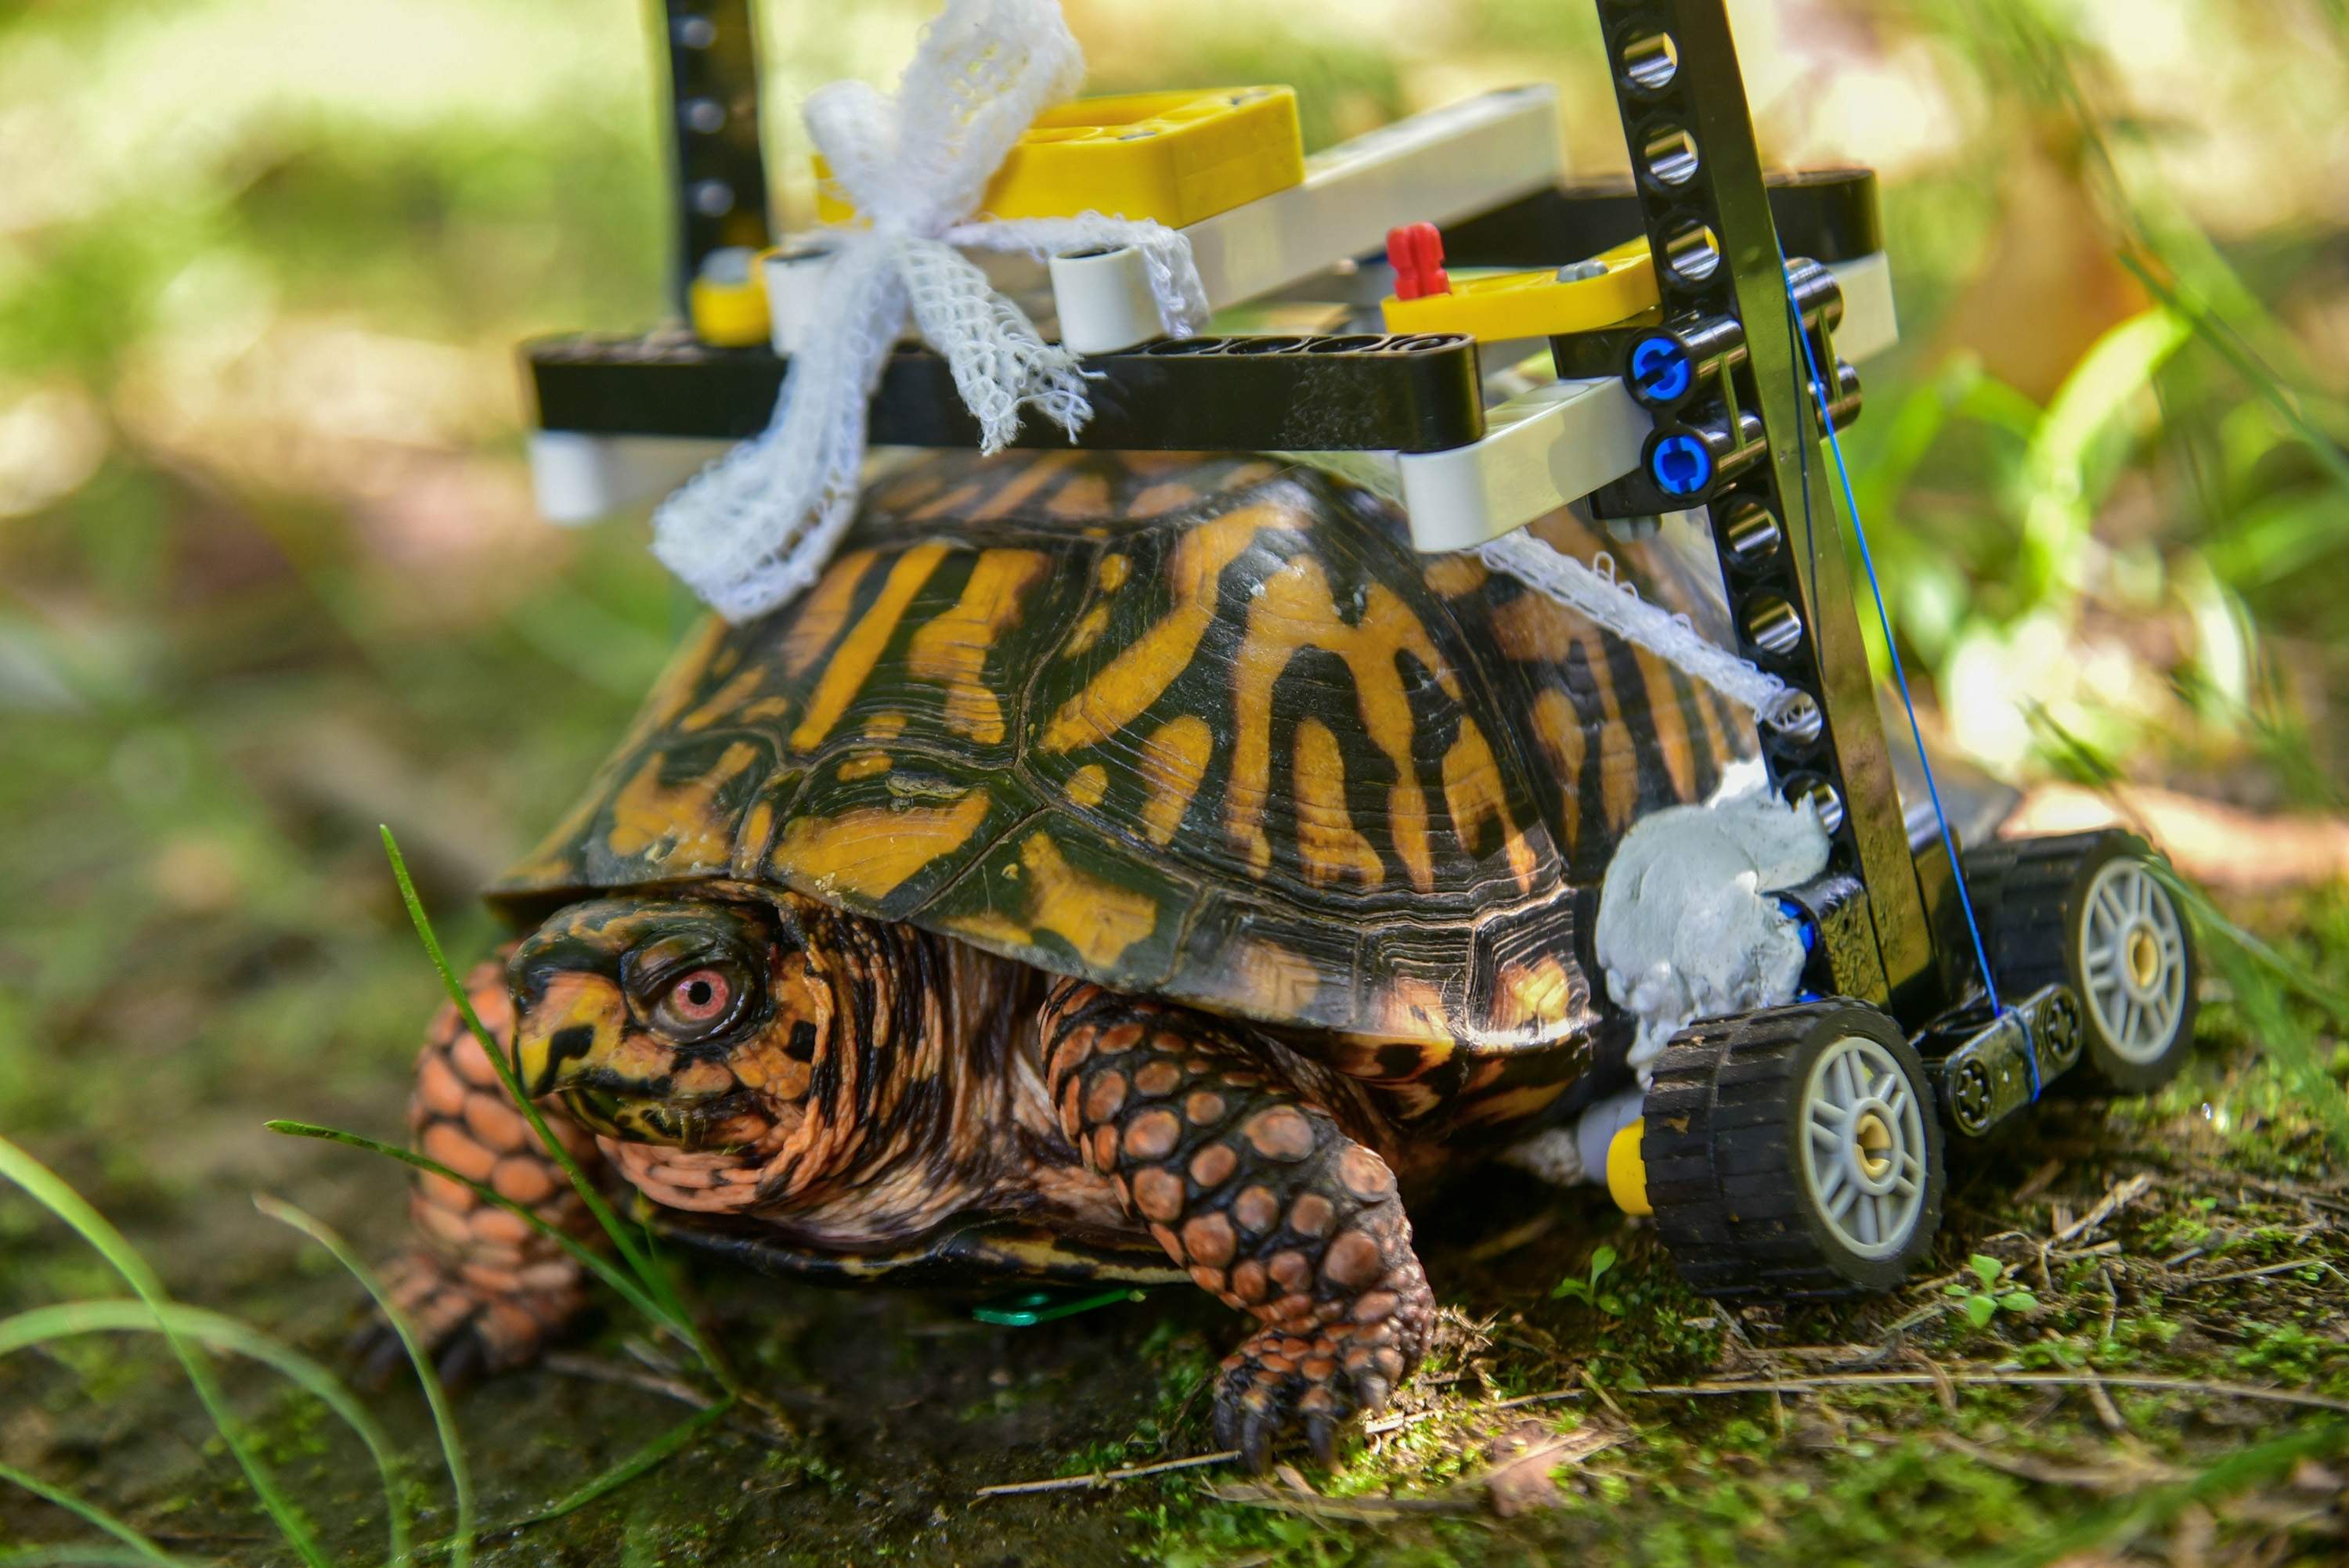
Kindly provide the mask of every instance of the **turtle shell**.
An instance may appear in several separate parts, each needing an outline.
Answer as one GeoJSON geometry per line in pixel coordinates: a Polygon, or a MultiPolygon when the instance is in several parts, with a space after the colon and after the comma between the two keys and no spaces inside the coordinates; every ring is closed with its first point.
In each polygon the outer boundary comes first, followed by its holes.
{"type": "MultiPolygon", "coordinates": [[[[1073,453],[926,456],[877,479],[824,576],[793,603],[739,626],[710,620],[688,639],[629,734],[572,815],[491,893],[518,917],[595,892],[719,878],[778,884],[877,919],[909,922],[1045,969],[1313,1033],[1352,1037],[1350,1050],[1537,1050],[1584,1032],[1596,1016],[1580,941],[1611,848],[1635,816],[1709,793],[1754,742],[1750,719],[1671,669],[1471,557],[1414,554],[1398,511],[1365,490],[1267,458],[1073,453]]],[[[1561,512],[1539,531],[1580,560],[1611,549],[1641,593],[1724,636],[1718,603],[1661,550],[1609,544],[1561,512]]]]}

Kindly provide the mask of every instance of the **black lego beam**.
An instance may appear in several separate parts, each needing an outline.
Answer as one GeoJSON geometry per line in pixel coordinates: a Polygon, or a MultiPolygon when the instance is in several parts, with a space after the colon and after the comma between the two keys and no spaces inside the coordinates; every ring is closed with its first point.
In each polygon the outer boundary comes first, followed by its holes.
{"type": "MultiPolygon", "coordinates": [[[[1084,358],[1094,414],[1072,444],[1092,449],[1223,450],[1433,450],[1468,444],[1485,434],[1475,344],[1464,335],[1197,337],[1162,340],[1125,352],[1084,358]]],[[[524,347],[542,428],[587,434],[744,438],[766,428],[782,384],[787,361],[765,348],[714,348],[674,329],[635,337],[577,335],[539,340],[524,347]]],[[[978,445],[979,429],[961,401],[945,359],[926,348],[900,347],[887,364],[870,407],[870,438],[876,444],[951,448],[978,445]]],[[[1038,448],[1069,447],[1068,433],[1031,410],[1014,445],[1038,448]]]]}
{"type": "MultiPolygon", "coordinates": [[[[1642,211],[1637,188],[1630,176],[1570,184],[1535,192],[1493,211],[1444,227],[1446,265],[1534,268],[1591,256],[1643,234],[1642,211]]],[[[1786,254],[1826,263],[1852,260],[1884,249],[1875,171],[1857,168],[1773,172],[1765,177],[1771,211],[1786,254]]]]}
{"type": "Polygon", "coordinates": [[[686,315],[686,292],[710,252],[738,247],[759,251],[771,243],[766,179],[761,143],[755,30],[749,0],[665,0],[660,56],[669,62],[670,143],[674,163],[676,226],[673,294],[680,316],[686,315]]]}
{"type": "Polygon", "coordinates": [[[1773,782],[1786,797],[1811,796],[1830,820],[1835,870],[1856,872],[1863,882],[1875,952],[1837,986],[1862,998],[1893,1004],[1906,1016],[1933,1012],[1951,978],[1906,830],[1855,603],[1853,582],[1798,334],[1792,322],[1782,250],[1723,0],[1598,0],[1603,37],[1662,298],[1662,320],[1692,328],[1732,317],[1744,335],[1744,359],[1723,387],[1756,423],[1764,451],[1744,471],[1696,487],[1705,504],[1742,653],[1812,699],[1802,725],[1762,728],[1763,756],[1773,782]]]}

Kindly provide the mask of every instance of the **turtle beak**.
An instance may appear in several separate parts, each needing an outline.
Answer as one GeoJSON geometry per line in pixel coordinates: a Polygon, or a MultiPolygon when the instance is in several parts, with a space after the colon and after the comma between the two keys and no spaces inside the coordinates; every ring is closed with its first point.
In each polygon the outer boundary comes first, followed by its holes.
{"type": "Polygon", "coordinates": [[[564,971],[528,979],[517,999],[518,1021],[514,1043],[516,1075],[528,1097],[537,1099],[583,1082],[611,1086],[623,1076],[620,1060],[626,1034],[627,1010],[618,985],[600,974],[564,971]]]}

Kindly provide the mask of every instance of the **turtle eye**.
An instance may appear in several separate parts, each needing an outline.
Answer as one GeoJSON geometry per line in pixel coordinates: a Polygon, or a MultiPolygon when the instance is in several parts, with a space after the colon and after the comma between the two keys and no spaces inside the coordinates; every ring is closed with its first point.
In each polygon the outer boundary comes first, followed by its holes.
{"type": "Polygon", "coordinates": [[[698,1039],[718,1031],[733,1019],[742,989],[738,976],[727,968],[712,965],[693,969],[669,983],[653,1008],[653,1023],[669,1037],[682,1040],[698,1039]]]}

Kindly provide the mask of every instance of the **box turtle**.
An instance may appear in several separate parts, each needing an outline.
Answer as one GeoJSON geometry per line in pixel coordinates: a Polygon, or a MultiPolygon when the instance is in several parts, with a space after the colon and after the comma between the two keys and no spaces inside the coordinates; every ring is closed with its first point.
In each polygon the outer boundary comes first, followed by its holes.
{"type": "MultiPolygon", "coordinates": [[[[1627,1027],[1593,996],[1588,933],[1608,855],[1635,816],[1709,795],[1754,742],[1750,720],[1673,670],[1472,558],[1414,555],[1396,510],[1367,490],[1269,458],[1075,453],[920,457],[877,476],[839,553],[808,593],[761,619],[696,631],[578,808],[490,896],[524,935],[472,977],[475,1004],[572,1149],[685,1237],[786,1274],[828,1279],[1191,1280],[1256,1322],[1216,1380],[1216,1430],[1256,1465],[1292,1429],[1326,1456],[1342,1423],[1384,1401],[1423,1353],[1435,1314],[1404,1205],[1435,1181],[1624,1086],[1627,1027]]],[[[544,1238],[459,1184],[426,1176],[412,1201],[419,1242],[398,1267],[398,1291],[455,1370],[518,1364],[583,1308],[580,1271],[544,1238]]],[[[574,1230],[585,1217],[475,1045],[444,1009],[423,1050],[412,1119],[422,1152],[574,1230]]],[[[1721,614],[1660,544],[1612,545],[1561,513],[1537,531],[1582,560],[1611,547],[1642,594],[1705,621],[1721,614]]]]}

